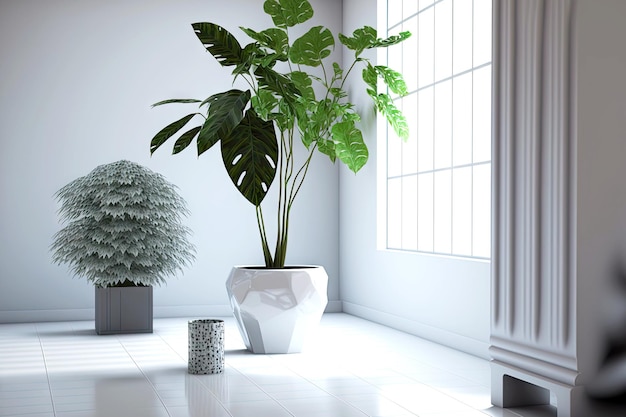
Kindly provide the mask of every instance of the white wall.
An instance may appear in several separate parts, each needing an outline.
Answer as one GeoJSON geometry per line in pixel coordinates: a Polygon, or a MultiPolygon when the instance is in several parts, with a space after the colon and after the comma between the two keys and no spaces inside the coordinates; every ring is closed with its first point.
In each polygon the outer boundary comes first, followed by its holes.
{"type": "MultiPolygon", "coordinates": [[[[490,263],[437,256],[376,250],[376,230],[377,166],[375,123],[372,118],[364,122],[364,135],[370,150],[370,160],[363,170],[355,175],[344,169],[340,169],[340,296],[343,302],[344,311],[412,333],[484,357],[488,357],[490,301],[490,263]]],[[[377,27],[376,0],[344,0],[343,32],[349,34],[364,24],[377,27]]],[[[353,93],[352,100],[360,104],[362,110],[372,115],[367,95],[353,93]]]]}
{"type": "MultiPolygon", "coordinates": [[[[198,260],[185,273],[155,291],[155,316],[226,314],[229,310],[224,283],[232,265],[263,263],[253,208],[236,192],[223,168],[216,148],[198,158],[192,149],[173,157],[166,148],[149,157],[149,141],[159,129],[192,109],[174,106],[151,109],[150,104],[166,98],[203,98],[230,87],[229,69],[222,68],[202,46],[189,25],[197,21],[216,21],[241,39],[240,25],[262,30],[269,22],[259,0],[232,0],[226,4],[217,0],[28,0],[12,1],[0,0],[0,227],[0,322],[35,320],[92,319],[94,299],[92,286],[82,279],[72,279],[66,266],[53,266],[48,249],[54,233],[59,229],[54,192],[78,176],[85,175],[98,165],[126,158],[155,170],[180,187],[192,213],[186,223],[195,231],[192,239],[198,250],[198,260]]],[[[331,307],[338,308],[338,169],[321,157],[314,162],[309,181],[294,209],[288,262],[324,264],[330,276],[329,293],[331,307]]],[[[324,24],[337,32],[341,24],[341,3],[331,0],[315,0],[315,24],[324,24]]]]}

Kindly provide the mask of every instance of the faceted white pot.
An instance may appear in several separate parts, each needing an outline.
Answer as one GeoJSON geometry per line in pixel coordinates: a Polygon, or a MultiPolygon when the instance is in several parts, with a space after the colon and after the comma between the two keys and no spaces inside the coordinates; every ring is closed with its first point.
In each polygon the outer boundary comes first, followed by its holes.
{"type": "Polygon", "coordinates": [[[327,296],[328,277],[324,268],[320,266],[307,266],[289,267],[282,269],[271,269],[262,267],[236,266],[232,270],[226,282],[226,286],[231,305],[242,337],[248,350],[254,353],[294,353],[301,352],[307,338],[317,327],[328,301],[327,296]]]}

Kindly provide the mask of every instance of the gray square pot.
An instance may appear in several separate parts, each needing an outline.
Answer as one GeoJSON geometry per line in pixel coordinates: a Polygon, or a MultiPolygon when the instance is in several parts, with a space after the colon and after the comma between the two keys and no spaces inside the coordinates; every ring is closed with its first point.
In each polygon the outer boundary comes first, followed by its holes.
{"type": "Polygon", "coordinates": [[[153,333],[153,288],[150,286],[146,287],[117,287],[95,288],[95,328],[97,334],[149,333],[153,333]]]}

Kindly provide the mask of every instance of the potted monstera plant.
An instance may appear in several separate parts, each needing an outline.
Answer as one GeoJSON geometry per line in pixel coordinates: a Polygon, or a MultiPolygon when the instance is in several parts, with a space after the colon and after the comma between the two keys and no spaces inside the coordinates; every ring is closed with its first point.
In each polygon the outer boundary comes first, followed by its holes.
{"type": "Polygon", "coordinates": [[[386,118],[399,137],[406,139],[409,135],[406,119],[394,104],[392,95],[406,95],[406,86],[400,73],[385,66],[376,65],[363,55],[366,50],[392,46],[408,38],[411,33],[405,32],[383,39],[379,38],[375,29],[367,26],[358,29],[350,36],[338,34],[338,41],[351,51],[352,61],[346,70],[331,58],[331,53],[338,44],[333,32],[322,26],[298,27],[303,36],[291,39],[292,28],[307,23],[315,13],[308,0],[266,0],[263,5],[264,12],[272,18],[273,26],[259,31],[243,27],[239,29],[252,40],[244,46],[228,30],[214,23],[204,22],[191,24],[195,33],[208,52],[223,66],[231,70],[234,81],[241,80],[245,89],[233,88],[198,99],[170,99],[158,102],[154,106],[177,103],[197,106],[196,110],[167,125],[152,138],[150,146],[151,154],[173,137],[173,154],[179,153],[195,141],[199,156],[219,143],[223,164],[235,187],[254,206],[265,263],[263,267],[234,267],[227,281],[227,288],[240,331],[249,350],[255,352],[274,353],[297,352],[302,348],[304,329],[317,324],[327,302],[326,294],[327,276],[323,267],[304,266],[298,267],[286,264],[291,210],[306,178],[313,157],[319,152],[334,162],[338,160],[357,173],[368,161],[368,149],[359,126],[360,117],[345,88],[347,77],[361,75],[364,88],[377,111],[386,118]],[[278,220],[274,242],[266,229],[263,201],[273,184],[277,187],[278,200],[271,213],[278,220]],[[308,319],[294,319],[303,311],[310,312],[308,319]],[[386,86],[385,91],[378,91],[379,80],[386,86]],[[263,299],[262,308],[255,309],[263,299]]]}
{"type": "Polygon", "coordinates": [[[167,181],[163,176],[133,162],[122,160],[99,166],[88,174],[72,181],[57,191],[56,196],[61,205],[59,212],[65,226],[54,235],[51,247],[54,262],[58,264],[69,264],[74,275],[84,277],[95,286],[95,327],[98,334],[153,332],[153,286],[161,284],[193,261],[195,249],[188,239],[190,230],[182,224],[182,218],[188,214],[185,201],[179,195],[175,186],[167,181]]]}

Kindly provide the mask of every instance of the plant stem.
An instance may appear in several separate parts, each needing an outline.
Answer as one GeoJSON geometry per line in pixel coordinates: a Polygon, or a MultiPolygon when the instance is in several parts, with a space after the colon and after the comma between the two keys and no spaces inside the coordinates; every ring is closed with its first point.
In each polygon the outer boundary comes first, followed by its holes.
{"type": "Polygon", "coordinates": [[[257,222],[259,228],[259,232],[261,237],[263,251],[264,255],[265,263],[267,267],[271,266],[273,264],[272,255],[269,249],[265,227],[265,225],[261,206],[256,206],[256,210],[257,222]]]}
{"type": "Polygon", "coordinates": [[[307,175],[309,166],[317,146],[316,142],[312,147],[306,160],[300,168],[296,174],[294,179],[294,183],[291,188],[289,202],[289,209],[290,209],[307,175]],[[298,177],[300,178],[298,182],[298,177]],[[297,186],[295,185],[297,181],[297,186]]]}
{"type": "MultiPolygon", "coordinates": [[[[266,267],[279,268],[284,268],[286,260],[288,237],[291,209],[296,197],[301,189],[308,172],[313,155],[318,146],[317,141],[313,143],[305,160],[294,174],[295,163],[294,152],[294,140],[295,128],[292,126],[280,131],[280,145],[277,172],[279,172],[279,186],[277,208],[277,219],[276,244],[273,255],[270,253],[261,210],[257,207],[257,215],[265,259],[266,267]]],[[[327,90],[327,98],[329,93],[328,76],[326,70],[322,64],[323,78],[319,80],[324,84],[327,90]]],[[[357,61],[356,59],[350,67],[346,75],[352,71],[357,61]]],[[[345,75],[341,81],[342,88],[346,78],[345,75]]],[[[333,102],[338,101],[339,97],[332,97],[333,102]]],[[[328,126],[322,129],[328,135],[328,126]]]]}

